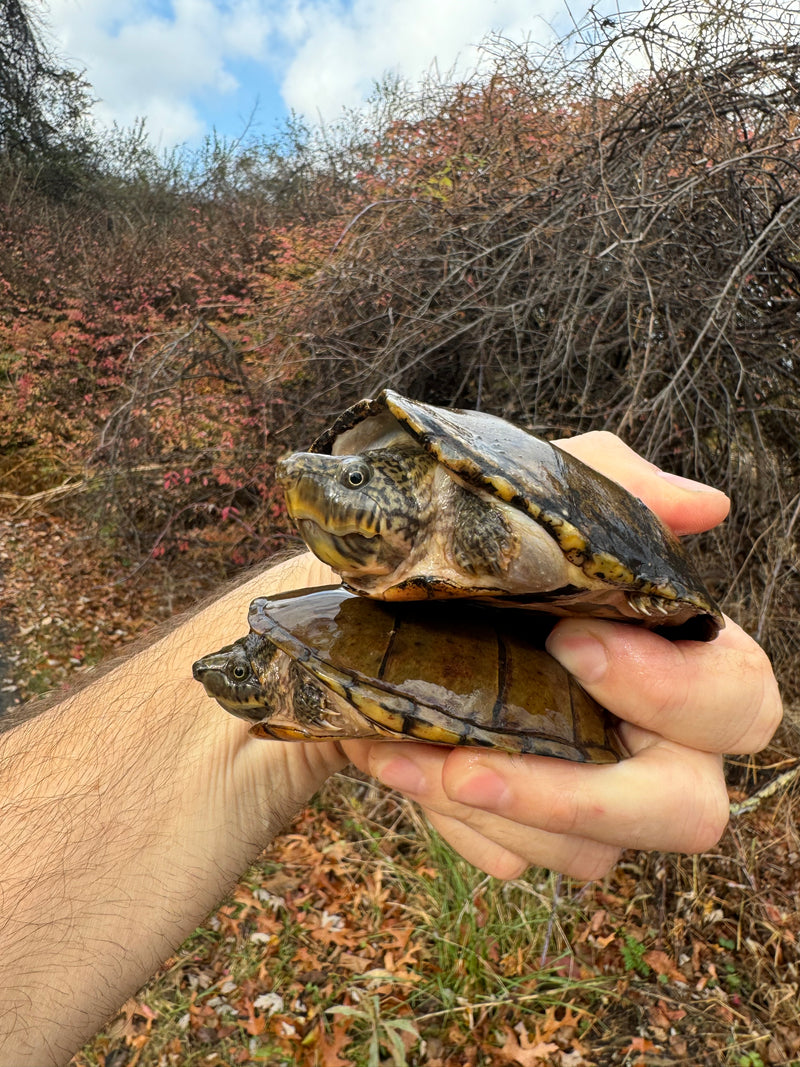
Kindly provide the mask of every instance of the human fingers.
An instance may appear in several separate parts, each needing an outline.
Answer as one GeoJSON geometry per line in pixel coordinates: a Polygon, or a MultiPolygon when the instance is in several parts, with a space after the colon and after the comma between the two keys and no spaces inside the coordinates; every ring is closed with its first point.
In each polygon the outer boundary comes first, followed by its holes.
{"type": "Polygon", "coordinates": [[[643,848],[694,854],[716,844],[727,822],[729,806],[720,757],[671,744],[642,731],[635,737],[633,727],[626,732],[626,739],[642,746],[630,759],[611,766],[590,766],[533,756],[523,760],[494,752],[452,751],[441,770],[445,813],[462,818],[462,822],[534,863],[543,831],[562,840],[556,859],[563,857],[565,848],[574,847],[567,873],[588,878],[585,863],[606,862],[611,858],[596,846],[643,848]]]}
{"type": "Polygon", "coordinates": [[[497,752],[452,751],[442,769],[442,787],[448,799],[481,813],[467,816],[470,825],[485,831],[493,814],[522,826],[581,837],[619,847],[650,848],[694,854],[716,844],[727,822],[729,807],[720,757],[666,741],[647,731],[626,728],[625,741],[636,748],[631,758],[612,765],[595,766],[539,757],[520,759],[497,752]]]}
{"type": "Polygon", "coordinates": [[[753,753],[765,747],[782,718],[782,703],[770,662],[758,644],[730,619],[714,642],[672,641],[644,629],[625,624],[589,619],[565,619],[557,624],[547,640],[547,650],[602,704],[622,719],[685,745],[716,753],[753,753]]]}
{"type": "Polygon", "coordinates": [[[468,826],[459,818],[443,815],[433,810],[423,809],[432,827],[468,862],[493,877],[505,880],[518,878],[529,865],[526,859],[468,826]]]}
{"type": "Polygon", "coordinates": [[[554,834],[582,837],[611,846],[693,853],[713,847],[727,824],[729,808],[721,757],[677,745],[630,726],[625,733],[625,741],[636,749],[631,757],[614,765],[588,765],[541,757],[519,758],[500,753],[452,751],[442,768],[441,786],[449,802],[462,805],[461,817],[470,825],[486,834],[495,816],[520,825],[520,849],[524,849],[526,827],[554,834]]]}
{"type": "MultiPolygon", "coordinates": [[[[500,843],[505,836],[499,820],[494,830],[499,840],[493,840],[464,823],[463,819],[427,810],[429,822],[460,856],[494,878],[518,878],[531,866],[542,866],[585,881],[606,876],[620,857],[620,849],[594,841],[541,830],[529,830],[525,837],[523,856],[500,843]]],[[[518,827],[510,823],[508,838],[512,846],[518,837],[518,827]]]]}
{"type": "Polygon", "coordinates": [[[483,834],[458,817],[443,815],[435,811],[425,809],[430,823],[453,848],[466,860],[493,877],[506,880],[519,877],[529,866],[545,867],[581,880],[590,880],[602,877],[612,869],[618,860],[621,849],[574,835],[563,835],[528,829],[521,841],[519,825],[506,820],[496,819],[490,828],[494,838],[483,834]],[[503,844],[504,839],[508,841],[509,848],[503,844]],[[522,852],[513,851],[517,846],[522,852]]]}
{"type": "Polygon", "coordinates": [[[639,455],[615,435],[605,431],[592,431],[576,437],[557,441],[553,443],[622,485],[641,499],[678,535],[701,532],[717,525],[726,517],[730,506],[729,498],[716,488],[663,471],[639,455]]]}
{"type": "Polygon", "coordinates": [[[543,866],[583,880],[601,877],[610,870],[618,859],[620,848],[577,834],[554,833],[511,820],[499,815],[478,811],[470,804],[461,804],[450,799],[444,790],[443,774],[451,749],[407,742],[359,742],[341,743],[349,757],[358,767],[418,802],[437,831],[469,862],[494,877],[505,879],[518,877],[528,865],[543,866]]]}
{"type": "Polygon", "coordinates": [[[631,847],[693,852],[707,848],[717,841],[727,822],[728,802],[720,757],[682,747],[630,726],[625,738],[634,750],[631,758],[614,765],[595,766],[546,757],[513,755],[490,750],[459,748],[450,750],[408,743],[375,742],[348,753],[365,770],[391,788],[399,789],[440,818],[460,821],[466,827],[530,863],[537,863],[580,877],[592,877],[613,860],[613,849],[631,847]]]}

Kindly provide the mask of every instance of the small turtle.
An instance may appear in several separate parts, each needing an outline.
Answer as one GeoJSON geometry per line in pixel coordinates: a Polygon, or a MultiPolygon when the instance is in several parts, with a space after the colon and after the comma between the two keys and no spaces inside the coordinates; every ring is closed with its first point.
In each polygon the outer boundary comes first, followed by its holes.
{"type": "Polygon", "coordinates": [[[615,762],[626,755],[610,717],[542,647],[552,620],[519,622],[519,612],[450,604],[390,604],[353,595],[340,585],[253,600],[249,614],[250,634],[193,664],[193,674],[226,711],[253,722],[251,735],[284,740],[339,740],[351,738],[383,738],[449,745],[472,745],[599,763],[615,762]]]}
{"type": "Polygon", "coordinates": [[[277,474],[285,490],[288,509],[310,549],[342,575],[348,587],[363,595],[390,600],[467,597],[529,607],[554,615],[588,615],[633,621],[676,637],[712,639],[723,624],[721,615],[680,542],[640,499],[566,452],[497,417],[477,411],[445,409],[411,400],[387,388],[373,400],[364,400],[345,411],[306,453],[295,453],[279,464],[277,474]]]}

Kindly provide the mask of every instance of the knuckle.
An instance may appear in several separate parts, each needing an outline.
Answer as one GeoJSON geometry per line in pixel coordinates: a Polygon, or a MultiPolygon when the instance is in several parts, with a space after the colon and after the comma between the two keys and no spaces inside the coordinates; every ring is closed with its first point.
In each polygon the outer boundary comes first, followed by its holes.
{"type": "Polygon", "coordinates": [[[579,832],[583,821],[585,805],[573,772],[571,779],[565,779],[558,789],[541,798],[540,818],[536,821],[548,832],[569,835],[579,832]]]}
{"type": "Polygon", "coordinates": [[[443,804],[451,816],[458,819],[465,827],[480,834],[486,834],[488,829],[498,818],[480,808],[451,802],[445,800],[443,804]]]}
{"type": "Polygon", "coordinates": [[[692,840],[686,849],[687,853],[692,854],[703,853],[715,847],[723,836],[729,820],[729,805],[726,796],[724,805],[718,805],[715,811],[707,813],[699,819],[692,840]]]}
{"type": "Polygon", "coordinates": [[[692,802],[684,808],[686,821],[680,839],[675,842],[678,850],[690,854],[702,853],[716,846],[724,833],[729,820],[729,799],[720,761],[718,765],[718,773],[713,776],[699,774],[695,776],[695,781],[687,783],[686,795],[692,797],[692,802]]]}
{"type": "Polygon", "coordinates": [[[725,831],[727,824],[727,818],[718,822],[704,824],[698,831],[693,846],[686,849],[687,854],[692,855],[701,854],[709,851],[715,847],[721,839],[725,831]]]}
{"type": "Polygon", "coordinates": [[[504,850],[492,856],[490,860],[479,864],[481,869],[492,877],[505,881],[513,880],[520,877],[528,867],[528,862],[513,852],[504,850]]]}
{"type": "Polygon", "coordinates": [[[564,873],[571,877],[581,881],[593,881],[603,878],[611,872],[619,860],[622,850],[613,846],[600,845],[595,842],[586,842],[586,847],[573,855],[564,866],[564,873]]]}
{"type": "Polygon", "coordinates": [[[738,737],[733,740],[729,749],[731,753],[744,754],[758,752],[768,744],[783,719],[783,705],[777,682],[767,655],[757,644],[741,666],[743,690],[752,694],[740,710],[742,729],[738,737]]]}
{"type": "Polygon", "coordinates": [[[629,457],[635,455],[632,449],[615,434],[606,430],[592,430],[572,438],[558,440],[553,442],[568,452],[582,459],[590,465],[603,468],[608,464],[615,465],[615,458],[622,457],[623,462],[628,462],[629,457]]]}
{"type": "Polygon", "coordinates": [[[581,441],[593,446],[598,446],[616,448],[621,450],[628,451],[628,447],[617,435],[610,431],[606,430],[591,430],[579,436],[581,441]]]}

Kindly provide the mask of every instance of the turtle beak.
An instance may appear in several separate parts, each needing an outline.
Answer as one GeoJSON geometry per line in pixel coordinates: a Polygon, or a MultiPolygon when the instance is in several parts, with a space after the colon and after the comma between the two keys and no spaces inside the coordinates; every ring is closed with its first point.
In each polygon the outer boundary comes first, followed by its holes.
{"type": "Polygon", "coordinates": [[[227,671],[230,659],[230,649],[226,648],[218,652],[205,656],[193,663],[192,670],[194,678],[202,684],[207,694],[218,702],[223,709],[233,715],[251,722],[256,722],[263,718],[267,710],[263,698],[263,693],[258,685],[232,682],[227,671]]]}
{"type": "Polygon", "coordinates": [[[226,661],[224,653],[214,653],[200,659],[193,663],[192,668],[193,677],[208,689],[208,684],[214,684],[212,680],[218,676],[222,671],[226,661]]]}
{"type": "Polygon", "coordinates": [[[304,472],[304,465],[298,462],[298,457],[302,457],[306,455],[305,453],[295,453],[278,462],[276,466],[276,478],[285,489],[289,489],[295,486],[304,472]]]}
{"type": "Polygon", "coordinates": [[[198,681],[205,686],[209,671],[213,669],[207,664],[207,657],[193,663],[192,668],[192,673],[195,680],[198,681]]]}
{"type": "Polygon", "coordinates": [[[293,453],[279,462],[276,467],[276,477],[288,497],[294,496],[304,479],[308,478],[315,482],[320,480],[326,484],[335,462],[331,457],[307,453],[293,453]]]}

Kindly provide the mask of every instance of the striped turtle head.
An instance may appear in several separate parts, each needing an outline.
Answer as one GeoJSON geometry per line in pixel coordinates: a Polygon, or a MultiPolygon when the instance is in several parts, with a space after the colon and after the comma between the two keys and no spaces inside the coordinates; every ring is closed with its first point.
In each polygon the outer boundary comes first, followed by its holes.
{"type": "Polygon", "coordinates": [[[224,709],[234,715],[252,722],[260,721],[272,710],[275,703],[281,700],[282,690],[264,685],[276,660],[281,654],[272,642],[260,635],[251,633],[223,648],[196,661],[192,668],[193,676],[224,709]]]}
{"type": "Polygon", "coordinates": [[[396,445],[367,450],[359,454],[335,456],[310,453],[294,453],[277,466],[277,476],[284,489],[289,513],[306,543],[319,558],[342,574],[379,575],[392,573],[415,552],[430,516],[436,460],[413,442],[407,441],[396,445]]]}

